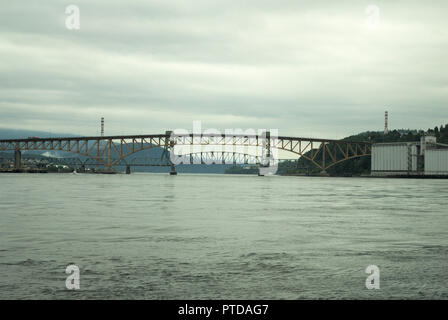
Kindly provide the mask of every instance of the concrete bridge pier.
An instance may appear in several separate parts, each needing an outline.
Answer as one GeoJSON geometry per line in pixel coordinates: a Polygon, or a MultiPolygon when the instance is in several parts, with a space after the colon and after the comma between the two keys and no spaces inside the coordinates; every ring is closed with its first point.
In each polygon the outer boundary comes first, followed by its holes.
{"type": "Polygon", "coordinates": [[[258,169],[258,176],[265,176],[268,172],[270,165],[271,152],[270,143],[270,131],[266,131],[266,135],[265,140],[263,144],[262,161],[263,162],[259,164],[258,169]]]}
{"type": "Polygon", "coordinates": [[[259,165],[258,168],[258,176],[272,175],[270,174],[272,174],[271,169],[269,165],[259,165]]]}
{"type": "Polygon", "coordinates": [[[21,151],[19,150],[15,150],[14,161],[14,169],[20,169],[22,168],[22,164],[21,151]]]}
{"type": "Polygon", "coordinates": [[[170,152],[172,152],[174,147],[174,141],[171,140],[171,137],[172,131],[166,131],[165,134],[165,142],[166,158],[170,165],[170,175],[177,175],[174,164],[172,162],[170,156],[170,152]]]}
{"type": "Polygon", "coordinates": [[[177,175],[177,172],[176,172],[174,164],[171,162],[170,165],[170,175],[177,175]]]}
{"type": "Polygon", "coordinates": [[[131,170],[130,165],[127,165],[126,168],[126,174],[131,174],[131,170]]]}
{"type": "Polygon", "coordinates": [[[321,176],[329,176],[328,172],[326,170],[322,170],[319,174],[321,176]]]}

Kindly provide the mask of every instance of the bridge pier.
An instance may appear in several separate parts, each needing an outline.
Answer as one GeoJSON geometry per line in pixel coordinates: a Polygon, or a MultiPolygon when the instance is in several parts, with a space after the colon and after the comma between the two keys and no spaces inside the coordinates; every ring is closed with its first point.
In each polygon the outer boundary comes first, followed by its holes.
{"type": "Polygon", "coordinates": [[[175,167],[173,163],[170,163],[170,175],[177,175],[177,173],[175,169],[175,167]]]}
{"type": "Polygon", "coordinates": [[[258,176],[265,176],[266,173],[268,173],[270,165],[271,152],[270,141],[270,131],[266,131],[265,135],[265,140],[263,144],[263,149],[261,157],[261,162],[258,167],[258,176]]]}
{"type": "Polygon", "coordinates": [[[174,164],[172,163],[170,155],[170,152],[172,152],[174,147],[174,141],[171,141],[171,137],[172,131],[166,131],[165,134],[165,142],[166,158],[170,165],[170,175],[177,175],[174,164]]]}
{"type": "Polygon", "coordinates": [[[16,169],[18,170],[22,168],[22,164],[21,151],[19,150],[15,150],[14,159],[14,169],[16,169]]]}
{"type": "Polygon", "coordinates": [[[319,174],[321,176],[329,176],[329,175],[326,170],[322,170],[319,174]]]}
{"type": "Polygon", "coordinates": [[[127,165],[126,168],[126,174],[131,174],[131,170],[130,165],[127,165]]]}

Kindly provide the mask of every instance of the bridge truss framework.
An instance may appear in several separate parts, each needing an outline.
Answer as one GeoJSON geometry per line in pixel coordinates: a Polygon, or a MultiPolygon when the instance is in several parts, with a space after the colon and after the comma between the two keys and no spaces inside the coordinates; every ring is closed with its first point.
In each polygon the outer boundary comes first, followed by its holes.
{"type": "MultiPolygon", "coordinates": [[[[42,138],[14,139],[0,140],[0,151],[15,151],[15,166],[20,167],[21,151],[28,150],[61,151],[75,153],[93,160],[98,164],[110,169],[114,166],[121,164],[130,156],[141,151],[158,147],[164,148],[164,154],[167,160],[171,151],[183,160],[206,153],[208,158],[212,152],[215,156],[221,152],[227,155],[244,154],[248,157],[254,157],[258,159],[258,163],[263,163],[266,157],[271,160],[278,161],[273,151],[283,150],[304,158],[323,171],[341,162],[351,159],[371,155],[371,143],[341,140],[293,137],[262,135],[223,135],[201,134],[197,135],[191,134],[173,134],[170,130],[163,134],[137,135],[122,136],[42,138]],[[251,154],[251,150],[260,150],[256,148],[261,148],[264,153],[251,154]]],[[[174,162],[170,161],[172,168],[174,162]]]]}

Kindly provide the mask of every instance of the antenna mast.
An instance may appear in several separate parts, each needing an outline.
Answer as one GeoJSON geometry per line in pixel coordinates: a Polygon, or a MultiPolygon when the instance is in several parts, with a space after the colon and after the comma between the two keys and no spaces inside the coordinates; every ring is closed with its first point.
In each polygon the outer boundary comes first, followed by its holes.
{"type": "Polygon", "coordinates": [[[389,131],[388,128],[388,111],[385,111],[385,121],[384,130],[384,134],[387,135],[389,131]]]}

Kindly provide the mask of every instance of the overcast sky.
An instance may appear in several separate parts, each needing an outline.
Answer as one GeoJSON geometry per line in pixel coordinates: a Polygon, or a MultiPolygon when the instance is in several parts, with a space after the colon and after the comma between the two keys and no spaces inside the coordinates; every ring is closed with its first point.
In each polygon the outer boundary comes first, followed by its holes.
{"type": "Polygon", "coordinates": [[[249,1],[193,0],[126,0],[50,1],[0,0],[0,128],[30,129],[86,135],[99,134],[100,116],[106,118],[106,134],[132,134],[157,133],[176,128],[191,129],[193,120],[200,120],[205,128],[279,128],[279,134],[310,137],[339,138],[366,130],[383,130],[385,109],[389,111],[391,128],[428,128],[448,122],[448,1],[430,0],[345,1],[253,0],[249,1]],[[66,29],[66,5],[76,4],[80,10],[80,30],[66,29]],[[365,13],[369,4],[379,8],[379,25],[374,22],[372,12],[365,13]]]}

